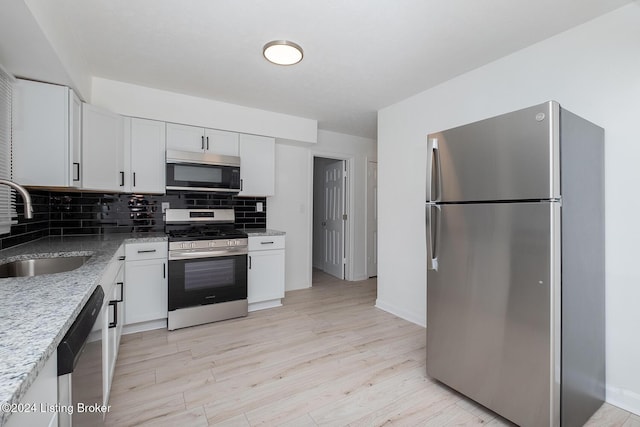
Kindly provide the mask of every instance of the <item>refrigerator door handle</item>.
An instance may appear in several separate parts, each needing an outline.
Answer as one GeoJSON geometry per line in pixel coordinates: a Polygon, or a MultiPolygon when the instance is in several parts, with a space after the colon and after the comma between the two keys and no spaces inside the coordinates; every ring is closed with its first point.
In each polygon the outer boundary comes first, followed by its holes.
{"type": "Polygon", "coordinates": [[[438,267],[437,249],[437,240],[439,232],[440,222],[440,206],[430,204],[426,204],[426,223],[427,245],[427,270],[432,270],[437,271],[438,267]],[[436,212],[436,215],[432,215],[432,211],[434,208],[436,212]]]}
{"type": "Polygon", "coordinates": [[[430,179],[426,186],[427,193],[426,198],[427,202],[432,201],[439,201],[441,196],[441,174],[439,150],[437,138],[429,138],[428,143],[428,147],[427,176],[430,179]]]}

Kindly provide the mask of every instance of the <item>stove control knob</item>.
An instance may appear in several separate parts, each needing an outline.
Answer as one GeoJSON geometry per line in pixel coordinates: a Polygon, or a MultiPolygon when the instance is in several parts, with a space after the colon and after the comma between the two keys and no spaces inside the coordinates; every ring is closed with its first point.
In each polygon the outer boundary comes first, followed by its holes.
{"type": "Polygon", "coordinates": [[[197,243],[196,242],[192,242],[190,245],[192,249],[195,249],[197,247],[197,243]]]}
{"type": "Polygon", "coordinates": [[[227,242],[227,246],[233,246],[233,242],[232,240],[228,240],[227,242]]]}

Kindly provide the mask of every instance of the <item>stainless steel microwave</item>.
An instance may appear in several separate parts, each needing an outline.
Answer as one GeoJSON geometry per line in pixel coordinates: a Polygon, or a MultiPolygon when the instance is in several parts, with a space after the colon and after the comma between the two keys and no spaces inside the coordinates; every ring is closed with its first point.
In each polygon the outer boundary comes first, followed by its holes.
{"type": "Polygon", "coordinates": [[[241,190],[240,167],[240,157],[234,156],[227,156],[205,153],[201,153],[167,150],[166,155],[166,190],[175,190],[206,191],[218,192],[237,193],[241,190]]]}

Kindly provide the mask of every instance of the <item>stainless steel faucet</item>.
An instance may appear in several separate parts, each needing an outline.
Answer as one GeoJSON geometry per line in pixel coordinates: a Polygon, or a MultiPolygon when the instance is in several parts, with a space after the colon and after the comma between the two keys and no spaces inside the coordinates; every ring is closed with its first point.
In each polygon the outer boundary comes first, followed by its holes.
{"type": "Polygon", "coordinates": [[[26,189],[20,185],[10,180],[0,179],[0,184],[3,184],[13,188],[18,192],[19,192],[23,200],[24,204],[24,215],[25,219],[33,219],[33,210],[32,203],[30,195],[26,189]]]}

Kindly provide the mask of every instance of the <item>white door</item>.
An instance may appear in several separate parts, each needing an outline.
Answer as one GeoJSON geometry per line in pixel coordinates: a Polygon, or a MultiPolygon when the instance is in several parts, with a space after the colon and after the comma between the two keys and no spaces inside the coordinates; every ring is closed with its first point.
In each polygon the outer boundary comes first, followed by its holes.
{"type": "Polygon", "coordinates": [[[324,240],[324,271],[340,279],[344,279],[344,221],[343,217],[344,211],[344,161],[336,161],[325,166],[324,173],[324,212],[323,216],[324,240]]]}
{"type": "Polygon", "coordinates": [[[377,162],[372,162],[368,162],[367,179],[367,271],[368,277],[372,277],[377,276],[377,196],[377,162]]]}

